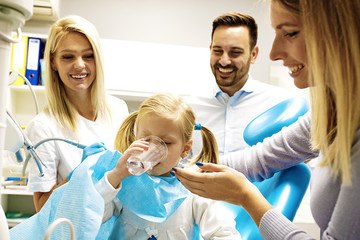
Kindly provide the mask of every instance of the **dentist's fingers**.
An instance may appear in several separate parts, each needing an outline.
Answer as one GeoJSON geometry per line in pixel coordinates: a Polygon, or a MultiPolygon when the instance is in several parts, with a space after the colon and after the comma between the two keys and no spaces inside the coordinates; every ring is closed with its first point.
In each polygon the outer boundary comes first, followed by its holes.
{"type": "Polygon", "coordinates": [[[223,165],[215,164],[211,163],[207,163],[197,162],[196,165],[201,169],[207,172],[223,172],[225,171],[227,167],[223,165]]]}
{"type": "Polygon", "coordinates": [[[222,172],[224,167],[213,164],[205,164],[198,166],[202,169],[208,171],[212,170],[217,172],[212,173],[208,172],[203,173],[197,172],[189,171],[185,169],[174,168],[174,174],[179,180],[187,189],[193,193],[203,197],[217,199],[218,197],[214,191],[216,191],[216,185],[218,174],[221,170],[222,172]]]}
{"type": "MultiPolygon", "coordinates": [[[[207,183],[211,182],[213,178],[212,175],[204,175],[203,173],[197,172],[187,171],[186,169],[174,168],[177,174],[176,176],[180,181],[182,180],[200,183],[208,182],[207,183]]],[[[201,169],[207,172],[207,173],[212,172],[221,172],[225,171],[225,166],[213,164],[211,163],[197,163],[196,165],[201,169]]]]}
{"type": "Polygon", "coordinates": [[[253,187],[252,185],[243,174],[237,171],[226,166],[217,165],[211,164],[205,164],[199,167],[204,170],[212,170],[215,172],[207,172],[203,173],[187,171],[186,169],[180,169],[176,168],[175,176],[179,179],[182,184],[190,191],[200,196],[216,200],[220,200],[235,204],[242,204],[243,194],[247,192],[249,188],[253,187]]]}
{"type": "Polygon", "coordinates": [[[177,168],[176,168],[174,172],[173,171],[174,174],[178,179],[187,189],[195,194],[202,196],[203,196],[204,182],[200,177],[199,180],[195,180],[194,174],[195,175],[201,174],[202,173],[192,172],[191,172],[177,168]]]}
{"type": "Polygon", "coordinates": [[[210,164],[203,164],[203,166],[197,164],[201,169],[207,171],[203,173],[187,171],[186,169],[175,168],[174,174],[187,189],[197,195],[207,198],[224,201],[233,204],[242,206],[250,215],[258,226],[262,217],[268,210],[273,208],[270,204],[263,196],[256,186],[249,181],[243,174],[229,167],[225,166],[210,164]]]}
{"type": "Polygon", "coordinates": [[[177,168],[177,167],[172,169],[175,171],[173,172],[177,178],[181,181],[183,178],[183,180],[187,180],[193,182],[203,182],[203,177],[201,173],[199,172],[189,171],[185,169],[177,168]]]}

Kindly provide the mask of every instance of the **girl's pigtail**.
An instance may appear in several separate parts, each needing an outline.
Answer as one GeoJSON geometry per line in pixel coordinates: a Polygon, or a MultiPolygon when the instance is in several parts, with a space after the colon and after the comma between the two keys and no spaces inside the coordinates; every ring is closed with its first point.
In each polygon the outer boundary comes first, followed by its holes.
{"type": "Polygon", "coordinates": [[[135,129],[135,122],[138,115],[138,111],[136,111],[132,113],[124,120],[117,133],[115,141],[114,146],[115,149],[122,153],[130,146],[133,141],[135,141],[135,132],[134,127],[135,129]]]}
{"type": "MultiPolygon", "coordinates": [[[[218,164],[219,162],[219,156],[217,143],[215,138],[212,132],[207,128],[203,126],[199,127],[201,128],[196,129],[201,131],[202,139],[203,146],[201,152],[193,159],[189,165],[195,164],[197,162],[211,163],[218,164]]],[[[195,126],[198,127],[198,126],[199,125],[195,126]]]]}

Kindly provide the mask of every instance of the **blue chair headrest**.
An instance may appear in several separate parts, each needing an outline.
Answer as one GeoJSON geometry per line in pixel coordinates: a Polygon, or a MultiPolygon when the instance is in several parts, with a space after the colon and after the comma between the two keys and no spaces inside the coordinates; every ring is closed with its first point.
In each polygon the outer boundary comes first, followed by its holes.
{"type": "Polygon", "coordinates": [[[305,114],[308,110],[308,104],[305,98],[299,97],[295,97],[283,101],[269,109],[251,121],[245,129],[243,134],[245,142],[251,146],[263,141],[267,137],[269,137],[276,133],[280,131],[283,127],[288,126],[295,122],[301,116],[305,114]]]}

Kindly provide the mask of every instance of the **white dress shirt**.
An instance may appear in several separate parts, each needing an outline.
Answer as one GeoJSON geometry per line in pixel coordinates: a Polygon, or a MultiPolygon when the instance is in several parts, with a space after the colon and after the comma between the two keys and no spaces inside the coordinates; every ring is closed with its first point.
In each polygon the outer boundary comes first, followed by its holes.
{"type": "MultiPolygon", "coordinates": [[[[231,97],[226,93],[222,92],[216,84],[212,93],[207,97],[190,97],[186,99],[193,109],[196,115],[197,122],[211,130],[214,134],[218,144],[220,156],[221,155],[240,150],[248,146],[243,137],[244,128],[256,117],[278,103],[293,96],[287,90],[255,80],[250,75],[244,86],[231,97]]],[[[202,146],[200,131],[194,131],[194,140],[192,154],[195,155],[199,153],[202,146]]]]}

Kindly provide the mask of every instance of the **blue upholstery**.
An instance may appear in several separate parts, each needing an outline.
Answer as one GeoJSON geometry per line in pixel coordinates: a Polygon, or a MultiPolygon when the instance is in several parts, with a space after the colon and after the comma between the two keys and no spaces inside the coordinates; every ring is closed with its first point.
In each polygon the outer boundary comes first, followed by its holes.
{"type": "Polygon", "coordinates": [[[308,110],[308,106],[307,101],[303,98],[298,97],[296,98],[291,98],[283,101],[269,109],[251,121],[245,129],[243,134],[245,142],[251,146],[263,141],[266,137],[270,137],[275,133],[279,132],[283,127],[288,126],[295,122],[299,117],[305,114],[308,110]]]}
{"type": "MultiPolygon", "coordinates": [[[[309,185],[310,177],[310,169],[303,163],[278,172],[271,177],[260,182],[253,182],[264,196],[274,208],[278,209],[282,214],[292,221],[309,185]]],[[[248,124],[244,131],[244,140],[251,146],[280,131],[283,127],[288,126],[295,122],[301,116],[305,114],[308,110],[308,105],[306,99],[297,97],[288,99],[278,104],[261,114],[248,124]]],[[[224,202],[224,205],[230,209],[236,222],[236,228],[240,233],[243,240],[261,240],[262,238],[259,233],[259,229],[245,210],[240,206],[229,204],[224,202]]],[[[197,240],[203,238],[199,235],[195,233],[199,231],[196,225],[194,236],[200,236],[197,240]]]]}
{"type": "MultiPolygon", "coordinates": [[[[310,169],[303,163],[297,165],[279,172],[272,177],[261,182],[254,182],[262,194],[270,203],[274,207],[284,214],[288,219],[292,221],[307,189],[310,179],[310,169]]],[[[266,111],[254,119],[246,128],[244,132],[244,139],[249,145],[253,145],[264,140],[267,137],[269,137],[281,130],[285,126],[289,126],[308,111],[308,106],[306,100],[302,98],[291,98],[280,103],[266,111]]],[[[261,239],[258,228],[246,211],[242,208],[236,205],[223,203],[233,211],[237,230],[241,233],[242,239],[253,240],[261,239]]]]}
{"type": "MultiPolygon", "coordinates": [[[[301,202],[308,186],[310,178],[310,169],[303,163],[281,171],[277,173],[272,177],[261,182],[253,182],[274,208],[278,209],[285,216],[292,221],[301,202]]],[[[233,211],[236,223],[236,227],[240,234],[243,240],[257,240],[261,239],[258,228],[246,211],[240,206],[224,203],[224,204],[233,211]]]]}

